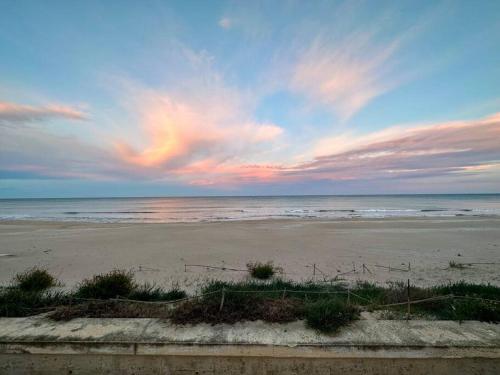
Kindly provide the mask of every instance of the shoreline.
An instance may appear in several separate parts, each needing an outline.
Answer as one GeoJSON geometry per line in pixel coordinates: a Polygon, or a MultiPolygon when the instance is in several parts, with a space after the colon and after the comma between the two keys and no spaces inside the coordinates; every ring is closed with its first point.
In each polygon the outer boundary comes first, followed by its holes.
{"type": "Polygon", "coordinates": [[[24,219],[4,219],[0,218],[0,226],[4,224],[10,225],[25,224],[50,224],[95,225],[171,225],[181,224],[192,225],[226,223],[245,223],[249,224],[253,223],[270,222],[319,222],[330,223],[334,222],[391,221],[431,221],[440,220],[444,221],[455,220],[498,220],[500,223],[500,215],[493,214],[489,215],[484,214],[478,215],[467,215],[436,216],[398,216],[376,217],[339,217],[335,218],[307,217],[276,217],[249,219],[205,220],[195,221],[122,221],[118,220],[112,221],[82,220],[68,220],[46,219],[42,218],[38,219],[34,218],[24,219]]]}

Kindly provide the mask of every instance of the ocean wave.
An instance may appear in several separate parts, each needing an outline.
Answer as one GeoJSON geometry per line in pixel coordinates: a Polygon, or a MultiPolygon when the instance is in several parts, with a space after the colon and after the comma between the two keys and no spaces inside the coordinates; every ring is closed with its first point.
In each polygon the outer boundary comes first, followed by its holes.
{"type": "Polygon", "coordinates": [[[317,212],[324,213],[329,212],[348,212],[353,213],[357,211],[353,209],[321,209],[319,210],[314,211],[317,212]]]}
{"type": "Polygon", "coordinates": [[[91,214],[150,214],[161,213],[158,211],[65,211],[67,212],[63,212],[63,214],[70,215],[91,214]]]}

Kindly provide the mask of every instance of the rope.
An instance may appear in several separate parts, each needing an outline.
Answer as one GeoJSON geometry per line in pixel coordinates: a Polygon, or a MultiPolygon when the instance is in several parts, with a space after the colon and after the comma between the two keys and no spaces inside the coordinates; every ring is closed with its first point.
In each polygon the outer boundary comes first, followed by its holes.
{"type": "Polygon", "coordinates": [[[440,296],[432,297],[420,300],[408,301],[404,302],[396,303],[381,305],[376,305],[376,307],[385,307],[398,306],[411,304],[415,304],[432,301],[438,300],[442,300],[451,298],[455,297],[452,295],[447,295],[443,296],[440,296]]]}
{"type": "MultiPolygon", "coordinates": [[[[341,294],[345,295],[349,294],[355,297],[373,304],[373,301],[350,291],[307,291],[283,289],[267,290],[227,290],[226,288],[225,293],[266,294],[272,293],[289,294],[297,293],[306,294],[323,294],[327,295],[336,294],[341,294]]],[[[168,301],[145,301],[122,298],[114,298],[106,300],[98,299],[73,297],[73,299],[78,300],[95,302],[100,303],[105,303],[110,301],[117,302],[125,302],[141,304],[166,305],[191,300],[222,293],[222,289],[206,293],[187,297],[180,299],[168,301]]],[[[450,295],[438,296],[417,300],[386,304],[378,304],[374,305],[376,308],[409,305],[423,303],[433,301],[452,299],[462,299],[479,300],[496,304],[500,303],[500,300],[485,299],[480,297],[460,296],[449,294],[450,295]]]]}
{"type": "Polygon", "coordinates": [[[163,305],[168,304],[172,304],[184,301],[191,300],[203,297],[210,295],[221,293],[222,290],[215,290],[217,291],[210,292],[203,294],[191,296],[186,297],[181,299],[166,301],[146,301],[138,300],[123,298],[111,298],[106,300],[98,299],[84,298],[80,298],[74,297],[74,299],[79,300],[94,302],[98,302],[103,303],[111,301],[116,302],[125,302],[141,304],[158,304],[163,305]]]}
{"type": "Polygon", "coordinates": [[[248,269],[239,269],[227,267],[222,267],[205,265],[187,264],[185,264],[185,267],[200,267],[208,269],[217,269],[225,271],[230,271],[245,272],[249,272],[248,269]]]}

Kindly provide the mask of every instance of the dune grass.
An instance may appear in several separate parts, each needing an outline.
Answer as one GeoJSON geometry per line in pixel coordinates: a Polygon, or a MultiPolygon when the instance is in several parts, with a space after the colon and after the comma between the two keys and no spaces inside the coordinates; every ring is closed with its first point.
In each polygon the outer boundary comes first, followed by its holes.
{"type": "Polygon", "coordinates": [[[168,290],[154,284],[149,283],[145,283],[140,285],[136,285],[129,294],[127,298],[134,300],[143,301],[170,301],[179,300],[187,297],[187,293],[179,288],[178,286],[174,286],[172,289],[168,290]]]}
{"type": "Polygon", "coordinates": [[[46,270],[38,267],[33,267],[21,273],[16,274],[14,277],[14,286],[23,291],[28,292],[33,292],[45,290],[58,285],[57,279],[46,270]]]}
{"type": "Polygon", "coordinates": [[[277,270],[274,266],[272,262],[263,263],[259,262],[252,262],[247,264],[247,268],[251,276],[256,279],[265,280],[269,279],[274,276],[277,270]]]}
{"type": "MultiPolygon", "coordinates": [[[[49,289],[57,284],[56,279],[45,270],[31,269],[15,276],[11,286],[0,288],[0,316],[28,316],[55,309],[53,319],[71,319],[75,317],[144,317],[168,318],[178,324],[212,323],[232,323],[248,320],[261,320],[271,322],[287,322],[304,319],[308,326],[323,332],[333,332],[359,318],[360,310],[392,312],[394,316],[404,316],[408,294],[408,286],[400,281],[382,286],[366,282],[359,282],[349,287],[345,283],[296,282],[275,278],[267,280],[250,280],[235,282],[212,280],[201,285],[199,292],[202,296],[168,306],[161,304],[144,304],[139,301],[177,301],[185,298],[187,294],[177,286],[166,289],[151,283],[137,284],[131,272],[116,270],[87,279],[81,282],[74,291],[56,291],[49,289]],[[384,306],[399,303],[403,305],[384,306]]],[[[411,306],[411,312],[418,316],[449,320],[476,320],[490,322],[500,322],[500,287],[487,284],[474,284],[464,281],[425,288],[413,286],[409,288],[411,301],[431,299],[411,306]]]]}
{"type": "Polygon", "coordinates": [[[68,311],[60,316],[114,316],[118,317],[123,315],[131,317],[165,315],[163,306],[161,312],[153,313],[154,308],[146,309],[137,305],[133,309],[123,303],[114,305],[107,311],[102,303],[90,303],[85,299],[106,300],[118,297],[142,301],[170,301],[185,298],[187,294],[176,286],[168,290],[153,284],[135,284],[133,273],[120,270],[114,270],[108,273],[97,275],[80,283],[74,291],[54,291],[48,289],[59,285],[55,277],[46,270],[38,268],[32,268],[14,276],[12,285],[0,288],[0,316],[9,317],[17,317],[33,315],[66,306],[68,310],[75,310],[71,315],[68,311]],[[119,314],[120,306],[122,310],[119,314]]]}
{"type": "Polygon", "coordinates": [[[335,332],[344,326],[355,320],[359,319],[359,309],[353,305],[347,303],[344,299],[338,298],[326,298],[310,303],[305,306],[305,321],[307,326],[316,330],[327,333],[335,332]]]}
{"type": "Polygon", "coordinates": [[[91,299],[107,299],[127,296],[134,290],[134,282],[133,275],[131,272],[120,270],[113,270],[108,273],[96,275],[89,279],[83,280],[79,285],[75,294],[75,297],[91,299]]]}
{"type": "Polygon", "coordinates": [[[38,291],[27,291],[14,287],[0,289],[0,316],[5,317],[23,317],[42,313],[51,310],[56,306],[63,305],[68,303],[68,296],[64,293],[59,291],[53,292],[36,290],[38,291]]]}

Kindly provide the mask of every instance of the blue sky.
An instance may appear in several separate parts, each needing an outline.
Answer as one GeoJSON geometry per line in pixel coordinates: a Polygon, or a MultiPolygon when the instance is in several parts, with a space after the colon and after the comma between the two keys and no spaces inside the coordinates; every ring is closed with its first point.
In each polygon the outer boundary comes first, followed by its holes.
{"type": "Polygon", "coordinates": [[[0,197],[107,196],[277,194],[420,193],[500,192],[500,3],[496,1],[233,1],[0,1],[0,197]]]}

